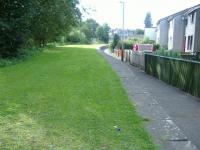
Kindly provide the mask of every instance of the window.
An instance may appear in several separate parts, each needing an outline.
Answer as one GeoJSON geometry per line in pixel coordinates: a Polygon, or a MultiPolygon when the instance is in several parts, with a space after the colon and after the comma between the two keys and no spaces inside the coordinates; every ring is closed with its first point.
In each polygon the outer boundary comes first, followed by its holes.
{"type": "Polygon", "coordinates": [[[190,39],[190,36],[188,36],[187,45],[187,50],[191,50],[189,48],[190,39]]]}
{"type": "Polygon", "coordinates": [[[186,18],[185,23],[187,27],[188,24],[188,20],[186,18]]]}
{"type": "Polygon", "coordinates": [[[193,40],[193,36],[188,36],[187,46],[187,50],[192,50],[193,40]]]}
{"type": "Polygon", "coordinates": [[[190,39],[190,51],[192,49],[193,41],[193,36],[191,36],[190,39]]]}

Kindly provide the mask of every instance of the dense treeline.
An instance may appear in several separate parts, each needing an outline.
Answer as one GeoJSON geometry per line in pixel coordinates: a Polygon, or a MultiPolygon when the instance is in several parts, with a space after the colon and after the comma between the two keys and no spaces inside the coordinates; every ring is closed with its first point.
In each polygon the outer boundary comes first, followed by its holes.
{"type": "Polygon", "coordinates": [[[25,47],[38,46],[44,46],[48,42],[55,41],[56,38],[67,33],[71,31],[71,27],[74,27],[80,20],[81,14],[77,6],[79,0],[0,0],[0,57],[14,56],[18,54],[19,50],[25,47]]]}
{"type": "Polygon", "coordinates": [[[108,24],[99,25],[94,19],[88,19],[85,21],[81,22],[79,26],[73,29],[72,31],[68,33],[66,37],[66,41],[72,43],[91,43],[95,41],[98,42],[108,43],[109,41],[109,34],[110,26],[109,28],[108,24]]]}

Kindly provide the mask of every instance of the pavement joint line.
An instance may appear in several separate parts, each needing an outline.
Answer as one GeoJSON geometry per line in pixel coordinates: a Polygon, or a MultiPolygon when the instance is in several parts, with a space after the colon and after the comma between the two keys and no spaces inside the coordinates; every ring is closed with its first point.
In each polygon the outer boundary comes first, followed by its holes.
{"type": "Polygon", "coordinates": [[[168,141],[176,141],[177,142],[188,141],[188,139],[184,138],[180,139],[171,139],[168,141]]]}

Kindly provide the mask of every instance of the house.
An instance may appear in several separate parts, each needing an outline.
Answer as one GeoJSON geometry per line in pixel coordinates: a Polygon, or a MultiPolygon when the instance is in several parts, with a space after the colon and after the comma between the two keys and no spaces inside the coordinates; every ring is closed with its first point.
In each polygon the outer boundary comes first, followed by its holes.
{"type": "Polygon", "coordinates": [[[156,42],[160,44],[163,47],[168,49],[169,50],[173,50],[185,52],[192,52],[196,51],[200,49],[200,3],[199,5],[186,9],[166,17],[159,20],[157,24],[157,35],[156,42]]]}
{"type": "Polygon", "coordinates": [[[184,44],[185,22],[183,18],[184,13],[188,10],[187,9],[185,10],[184,10],[175,14],[172,16],[168,18],[169,25],[168,38],[168,48],[169,50],[184,51],[184,44]]]}
{"type": "Polygon", "coordinates": [[[166,18],[159,20],[157,24],[157,32],[156,43],[160,44],[162,47],[167,49],[168,47],[168,36],[169,24],[167,18],[166,18]]]}
{"type": "Polygon", "coordinates": [[[190,52],[194,53],[196,51],[200,51],[200,4],[196,6],[191,8],[184,14],[185,26],[185,35],[184,40],[185,44],[184,46],[185,52],[190,52]]]}
{"type": "Polygon", "coordinates": [[[150,40],[156,41],[156,29],[158,28],[154,27],[149,27],[151,28],[144,28],[144,38],[148,38],[150,40]]]}
{"type": "MultiPolygon", "coordinates": [[[[125,37],[123,38],[126,39],[133,39],[131,38],[143,39],[144,38],[144,34],[142,33],[136,33],[135,31],[139,30],[141,29],[137,29],[134,31],[135,30],[125,29],[124,31],[121,29],[111,29],[109,33],[109,37],[111,41],[112,40],[114,36],[114,34],[118,34],[120,37],[121,38],[125,37]]],[[[141,31],[143,31],[142,29],[141,31]]]]}

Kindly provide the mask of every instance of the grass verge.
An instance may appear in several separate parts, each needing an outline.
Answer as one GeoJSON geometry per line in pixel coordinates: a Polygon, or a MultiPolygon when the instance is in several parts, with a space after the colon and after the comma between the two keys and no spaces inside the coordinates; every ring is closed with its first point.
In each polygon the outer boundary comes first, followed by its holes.
{"type": "Polygon", "coordinates": [[[144,121],[137,114],[121,84],[119,79],[104,59],[95,51],[94,47],[82,46],[64,46],[51,49],[46,49],[38,55],[18,64],[0,68],[0,149],[67,149],[72,150],[81,149],[90,150],[88,149],[101,150],[152,150],[156,148],[143,126],[144,121]]]}

